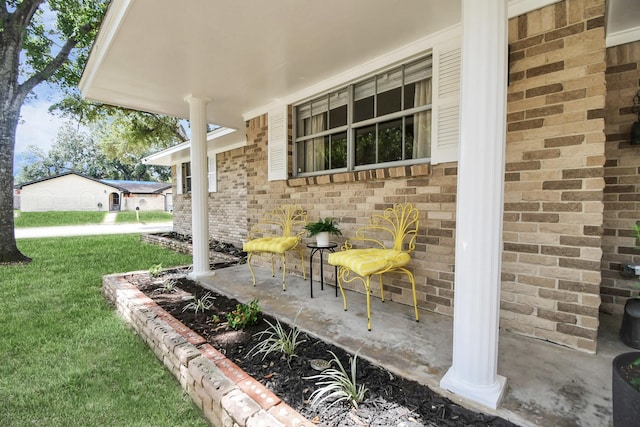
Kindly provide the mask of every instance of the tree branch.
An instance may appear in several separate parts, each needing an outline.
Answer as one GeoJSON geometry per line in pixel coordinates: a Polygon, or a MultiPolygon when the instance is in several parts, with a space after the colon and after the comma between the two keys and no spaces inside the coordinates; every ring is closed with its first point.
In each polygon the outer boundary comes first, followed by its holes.
{"type": "Polygon", "coordinates": [[[41,70],[35,73],[19,86],[20,93],[25,96],[29,93],[41,82],[49,79],[68,59],[71,51],[77,44],[81,37],[91,31],[94,27],[96,23],[87,23],[80,27],[77,33],[69,38],[55,57],[41,70]]]}
{"type": "MultiPolygon", "coordinates": [[[[16,8],[15,12],[8,15],[9,18],[8,23],[15,28],[20,29],[28,28],[28,24],[31,20],[36,11],[39,7],[45,0],[23,0],[16,8]]],[[[3,8],[6,12],[6,1],[2,0],[3,8]]]]}

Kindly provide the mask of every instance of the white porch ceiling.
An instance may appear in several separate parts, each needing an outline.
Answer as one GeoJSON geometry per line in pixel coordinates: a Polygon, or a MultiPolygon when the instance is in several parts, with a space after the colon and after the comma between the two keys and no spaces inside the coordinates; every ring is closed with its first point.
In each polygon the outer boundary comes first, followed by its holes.
{"type": "MultiPolygon", "coordinates": [[[[96,101],[188,119],[189,108],[185,98],[190,95],[206,97],[211,100],[207,110],[209,123],[240,130],[244,128],[244,115],[258,110],[311,86],[318,85],[333,77],[457,24],[461,19],[461,2],[436,0],[233,0],[113,0],[102,26],[80,84],[83,96],[96,101]]],[[[608,0],[607,29],[628,38],[640,29],[640,0],[608,0]]],[[[509,0],[510,11],[530,10],[555,1],[551,0],[509,0]]]]}
{"type": "Polygon", "coordinates": [[[253,1],[191,0],[178,2],[173,0],[114,0],[110,7],[84,73],[80,86],[84,97],[97,101],[184,118],[188,118],[189,108],[184,99],[191,94],[210,98],[208,121],[217,125],[239,129],[244,128],[243,114],[272,103],[290,94],[329,78],[452,25],[460,21],[460,2],[433,0],[286,0],[253,1]]]}

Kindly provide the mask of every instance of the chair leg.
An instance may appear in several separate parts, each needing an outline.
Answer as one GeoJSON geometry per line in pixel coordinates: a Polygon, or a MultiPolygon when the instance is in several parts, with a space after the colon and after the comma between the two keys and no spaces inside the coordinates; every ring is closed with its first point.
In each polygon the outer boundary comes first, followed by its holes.
{"type": "Polygon", "coordinates": [[[343,288],[342,283],[342,279],[343,275],[347,272],[346,268],[342,267],[340,267],[338,272],[337,283],[343,298],[343,303],[344,311],[347,311],[347,303],[345,294],[343,288]]]}
{"type": "Polygon", "coordinates": [[[381,301],[383,302],[385,301],[384,297],[383,280],[383,275],[381,274],[379,274],[379,279],[381,295],[381,301]]]}
{"type": "Polygon", "coordinates": [[[416,322],[419,322],[419,316],[417,304],[417,300],[415,282],[413,274],[408,270],[405,269],[401,269],[408,277],[412,286],[413,299],[414,305],[414,309],[416,322]]]}
{"type": "Polygon", "coordinates": [[[283,268],[283,291],[286,291],[286,261],[284,253],[280,254],[280,255],[283,268]]]}
{"type": "Polygon", "coordinates": [[[299,253],[300,251],[302,269],[303,275],[303,279],[306,280],[306,274],[304,258],[304,250],[300,248],[299,253]]]}
{"type": "Polygon", "coordinates": [[[247,259],[247,263],[249,267],[253,280],[253,286],[256,286],[256,279],[255,274],[253,270],[251,265],[251,261],[253,254],[253,252],[250,252],[247,259]]]}
{"type": "Polygon", "coordinates": [[[371,331],[371,319],[370,298],[370,276],[366,276],[365,279],[366,302],[367,304],[367,326],[369,331],[371,331]]]}
{"type": "Polygon", "coordinates": [[[274,268],[274,255],[272,252],[270,255],[271,263],[272,277],[275,277],[274,268]]]}

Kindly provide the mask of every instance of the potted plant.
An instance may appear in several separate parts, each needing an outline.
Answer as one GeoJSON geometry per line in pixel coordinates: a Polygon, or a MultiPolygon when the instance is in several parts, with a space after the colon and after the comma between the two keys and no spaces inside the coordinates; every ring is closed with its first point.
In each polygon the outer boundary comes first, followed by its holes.
{"type": "Polygon", "coordinates": [[[316,241],[318,246],[329,246],[329,235],[340,235],[342,234],[340,230],[337,226],[334,218],[327,217],[323,219],[321,218],[316,222],[307,223],[303,228],[308,232],[308,236],[311,237],[316,236],[316,241]]]}
{"type": "Polygon", "coordinates": [[[626,352],[615,357],[612,362],[613,368],[612,392],[613,410],[613,427],[635,425],[640,419],[640,352],[626,352]]]}

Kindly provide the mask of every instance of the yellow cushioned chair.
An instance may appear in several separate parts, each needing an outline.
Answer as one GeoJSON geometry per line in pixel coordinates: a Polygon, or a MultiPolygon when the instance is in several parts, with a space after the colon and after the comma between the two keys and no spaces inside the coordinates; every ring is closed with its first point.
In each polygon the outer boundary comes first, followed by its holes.
{"type": "Polygon", "coordinates": [[[287,251],[296,250],[300,253],[303,276],[306,280],[303,248],[299,247],[302,236],[305,232],[303,228],[306,223],[306,211],[296,205],[283,205],[264,215],[264,219],[253,227],[249,233],[248,239],[243,245],[243,251],[248,253],[247,263],[253,278],[253,285],[256,286],[256,278],[251,263],[252,258],[254,254],[270,256],[271,262],[272,276],[275,277],[274,268],[274,256],[278,255],[281,259],[283,271],[283,290],[286,290],[286,259],[285,255],[287,251]]]}
{"type": "Polygon", "coordinates": [[[419,212],[409,203],[404,204],[395,204],[392,208],[388,208],[381,214],[376,214],[371,217],[368,225],[356,230],[356,237],[345,243],[341,251],[329,254],[328,259],[329,264],[339,267],[337,282],[343,297],[344,311],[348,309],[342,283],[349,283],[355,280],[361,281],[366,289],[368,329],[371,330],[370,296],[371,290],[370,279],[372,275],[378,275],[380,286],[381,298],[384,303],[384,292],[382,278],[382,274],[390,272],[400,272],[406,274],[412,286],[414,307],[416,321],[419,321],[414,275],[405,266],[411,261],[411,254],[414,250],[419,223],[419,212]],[[353,241],[367,242],[377,247],[353,249],[353,241]]]}

